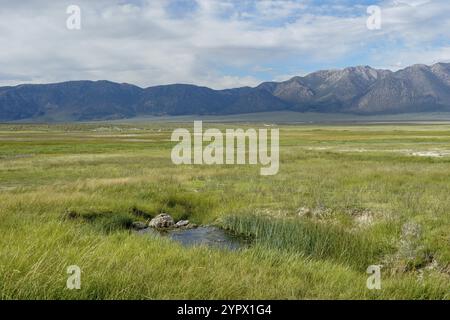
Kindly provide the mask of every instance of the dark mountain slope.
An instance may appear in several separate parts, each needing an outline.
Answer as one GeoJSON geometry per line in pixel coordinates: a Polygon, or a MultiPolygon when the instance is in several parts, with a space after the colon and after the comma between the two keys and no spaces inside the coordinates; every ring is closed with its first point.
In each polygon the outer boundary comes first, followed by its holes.
{"type": "Polygon", "coordinates": [[[5,120],[12,120],[45,116],[61,115],[65,118],[73,120],[87,120],[101,118],[113,119],[133,116],[135,113],[131,106],[135,105],[142,93],[142,89],[128,84],[121,84],[105,81],[75,81],[55,84],[37,85],[22,85],[11,88],[3,92],[0,91],[0,119],[5,120]]]}

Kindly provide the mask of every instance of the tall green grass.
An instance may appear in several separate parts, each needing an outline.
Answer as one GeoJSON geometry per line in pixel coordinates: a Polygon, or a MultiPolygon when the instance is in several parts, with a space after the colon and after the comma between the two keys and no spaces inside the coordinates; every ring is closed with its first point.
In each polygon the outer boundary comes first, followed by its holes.
{"type": "MultiPolygon", "coordinates": [[[[260,176],[258,166],[174,166],[170,160],[170,132],[180,124],[134,123],[126,125],[115,124],[21,125],[0,126],[0,298],[102,299],[189,298],[253,299],[260,298],[290,299],[345,298],[376,299],[449,299],[450,249],[450,169],[448,157],[437,158],[415,157],[408,154],[408,150],[450,150],[450,125],[284,126],[280,128],[281,161],[279,174],[269,178],[260,176]],[[162,212],[170,213],[176,220],[186,218],[198,224],[209,224],[219,221],[224,227],[253,239],[250,248],[234,252],[204,248],[185,248],[169,240],[137,235],[128,229],[131,221],[145,221],[162,212]],[[402,255],[402,227],[406,222],[419,225],[423,233],[408,244],[415,256],[402,255]],[[381,291],[371,291],[366,288],[367,265],[384,263],[381,291]],[[65,289],[66,267],[73,264],[79,265],[83,271],[82,288],[79,292],[65,289]],[[326,216],[298,217],[299,207],[324,210],[326,216]],[[360,225],[361,212],[368,212],[369,223],[360,225]],[[106,131],[95,131],[99,127],[107,127],[106,131]]],[[[233,124],[210,124],[223,129],[233,124]]]]}
{"type": "Polygon", "coordinates": [[[373,238],[368,234],[361,232],[356,233],[347,231],[341,227],[327,224],[314,222],[303,219],[283,219],[254,215],[227,216],[222,219],[221,225],[225,228],[242,235],[252,238],[256,243],[267,247],[273,249],[303,254],[304,256],[316,259],[328,259],[344,265],[350,265],[360,271],[365,271],[369,265],[377,264],[381,262],[382,255],[388,251],[385,244],[373,238]]]}

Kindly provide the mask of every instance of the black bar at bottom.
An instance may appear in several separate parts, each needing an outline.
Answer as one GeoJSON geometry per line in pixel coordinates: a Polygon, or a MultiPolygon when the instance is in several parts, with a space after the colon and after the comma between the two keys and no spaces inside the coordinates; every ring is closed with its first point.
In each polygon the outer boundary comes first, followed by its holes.
{"type": "Polygon", "coordinates": [[[295,301],[289,300],[263,300],[259,301],[253,300],[183,300],[177,301],[171,300],[123,301],[22,301],[0,301],[0,307],[3,313],[9,309],[16,317],[23,312],[29,312],[35,316],[39,314],[46,316],[50,314],[58,315],[58,319],[64,319],[66,314],[72,317],[84,317],[93,311],[100,312],[104,317],[109,315],[127,317],[138,315],[144,319],[254,319],[276,319],[280,318],[287,319],[298,319],[321,316],[334,318],[338,316],[353,317],[359,319],[369,316],[376,316],[379,320],[393,315],[389,309],[394,308],[404,316],[409,314],[417,316],[421,314],[427,315],[442,311],[442,315],[449,311],[450,301],[338,301],[332,300],[328,301],[308,300],[295,301]]]}

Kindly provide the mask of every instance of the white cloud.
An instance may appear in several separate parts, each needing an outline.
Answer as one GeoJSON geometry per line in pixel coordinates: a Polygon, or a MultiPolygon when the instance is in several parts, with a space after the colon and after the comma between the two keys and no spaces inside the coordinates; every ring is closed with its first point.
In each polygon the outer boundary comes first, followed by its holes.
{"type": "Polygon", "coordinates": [[[281,0],[261,0],[256,2],[256,10],[255,17],[274,20],[279,19],[292,17],[292,15],[298,14],[301,10],[305,8],[305,4],[301,1],[281,0]]]}
{"type": "Polygon", "coordinates": [[[429,3],[429,2],[433,0],[394,0],[394,4],[404,4],[415,7],[418,6],[429,3]]]}
{"type": "Polygon", "coordinates": [[[367,57],[366,64],[389,65],[433,62],[450,59],[448,40],[450,36],[450,2],[442,0],[434,0],[418,4],[416,0],[407,5],[387,1],[382,6],[382,30],[370,31],[366,28],[366,13],[362,6],[347,7],[330,4],[330,13],[320,8],[310,8],[312,2],[288,0],[260,0],[245,8],[239,7],[237,2],[225,0],[197,0],[197,6],[181,15],[171,15],[167,8],[168,0],[129,1],[85,0],[76,1],[82,10],[82,30],[69,32],[65,26],[67,1],[43,1],[3,2],[0,15],[0,61],[4,77],[0,77],[0,85],[28,82],[51,82],[80,79],[105,79],[145,86],[173,83],[193,83],[218,88],[255,85],[261,81],[258,73],[271,69],[271,77],[281,79],[302,68],[309,62],[331,64],[348,60],[352,64],[350,56],[356,53],[367,57]],[[276,74],[276,64],[283,66],[284,62],[295,60],[300,64],[289,71],[284,70],[276,74]],[[333,10],[344,14],[332,14],[333,10]],[[271,23],[277,19],[283,23],[271,23]]]}
{"type": "Polygon", "coordinates": [[[275,76],[275,77],[271,80],[277,82],[281,82],[289,80],[293,78],[294,77],[299,76],[303,76],[307,75],[307,72],[301,71],[296,72],[291,74],[280,74],[275,76]]]}

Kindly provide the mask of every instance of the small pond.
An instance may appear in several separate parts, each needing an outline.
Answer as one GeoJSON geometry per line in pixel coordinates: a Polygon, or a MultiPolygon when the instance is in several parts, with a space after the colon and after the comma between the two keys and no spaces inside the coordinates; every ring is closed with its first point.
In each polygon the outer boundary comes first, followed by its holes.
{"type": "Polygon", "coordinates": [[[151,228],[146,228],[137,232],[144,235],[146,234],[153,235],[165,236],[186,246],[190,246],[203,245],[211,247],[221,248],[231,250],[235,250],[248,247],[248,242],[243,239],[217,227],[209,226],[201,226],[191,229],[173,229],[165,231],[157,231],[151,228]]]}

